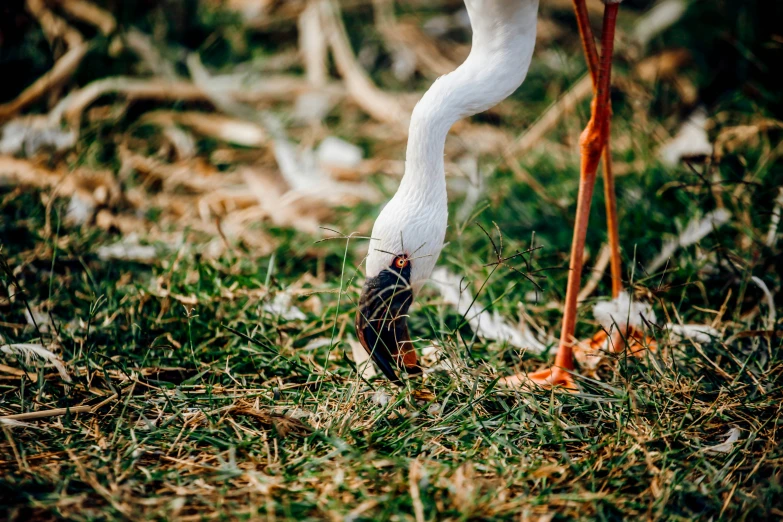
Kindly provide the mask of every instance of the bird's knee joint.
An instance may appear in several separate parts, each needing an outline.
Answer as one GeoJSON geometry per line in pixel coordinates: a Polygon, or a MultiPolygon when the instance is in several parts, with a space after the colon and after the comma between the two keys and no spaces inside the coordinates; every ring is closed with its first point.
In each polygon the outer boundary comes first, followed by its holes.
{"type": "Polygon", "coordinates": [[[583,154],[587,156],[600,156],[605,144],[605,136],[590,122],[586,128],[585,128],[580,137],[580,148],[583,154]]]}

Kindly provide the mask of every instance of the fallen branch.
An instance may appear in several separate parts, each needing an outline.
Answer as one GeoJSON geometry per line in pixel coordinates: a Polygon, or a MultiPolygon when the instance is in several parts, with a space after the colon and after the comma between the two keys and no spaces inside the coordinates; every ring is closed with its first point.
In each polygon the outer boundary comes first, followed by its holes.
{"type": "Polygon", "coordinates": [[[370,116],[380,121],[402,127],[407,126],[409,111],[404,108],[395,97],[381,90],[372,82],[367,74],[357,61],[350,46],[339,8],[333,0],[322,0],[320,5],[322,21],[337,69],[344,80],[348,93],[357,104],[370,116]]]}
{"type": "MultiPolygon", "coordinates": [[[[131,77],[117,76],[97,80],[77,91],[71,93],[57,104],[49,115],[50,121],[57,122],[64,118],[72,127],[77,125],[85,109],[97,99],[108,94],[119,94],[131,99],[153,99],[163,101],[212,101],[211,95],[198,86],[186,80],[170,81],[163,79],[140,79],[131,77]]],[[[243,75],[214,76],[210,80],[210,91],[221,93],[239,102],[257,102],[267,100],[277,100],[290,98],[313,89],[304,79],[291,76],[270,77],[251,88],[247,86],[243,75]]],[[[337,84],[331,84],[326,87],[330,95],[341,97],[345,95],[345,91],[337,84]]]]}
{"type": "Polygon", "coordinates": [[[577,105],[592,93],[592,81],[589,74],[585,74],[567,91],[542,114],[509,148],[504,156],[512,157],[530,150],[551,131],[556,127],[564,116],[574,111],[577,105]]]}
{"type": "Polygon", "coordinates": [[[71,28],[62,20],[46,8],[41,0],[28,0],[27,4],[30,11],[39,21],[43,30],[51,40],[62,37],[68,47],[68,51],[56,61],[52,69],[34,82],[13,100],[4,104],[0,105],[0,123],[4,122],[49,92],[52,88],[61,84],[73,75],[87,52],[87,46],[78,32],[71,28]]]}
{"type": "Polygon", "coordinates": [[[649,263],[645,269],[647,273],[654,273],[671,257],[678,248],[687,247],[698,242],[714,230],[728,222],[731,216],[729,212],[725,209],[720,208],[706,214],[701,220],[695,219],[691,219],[683,231],[678,238],[666,242],[662,248],[660,253],[649,263]]]}
{"type": "Polygon", "coordinates": [[[171,111],[161,110],[147,113],[141,118],[142,122],[154,123],[163,126],[177,124],[190,128],[200,134],[233,144],[249,147],[259,147],[267,143],[268,139],[265,130],[254,123],[226,117],[222,115],[189,111],[171,111]]]}
{"type": "Polygon", "coordinates": [[[299,50],[304,64],[307,81],[312,85],[318,87],[325,85],[328,77],[327,64],[327,45],[321,21],[319,0],[309,0],[306,7],[299,17],[298,23],[299,37],[299,50]]]}
{"type": "Polygon", "coordinates": [[[109,35],[115,31],[117,24],[113,15],[107,11],[95,5],[84,0],[67,0],[59,3],[60,8],[71,16],[87,24],[95,26],[103,35],[109,35]]]}

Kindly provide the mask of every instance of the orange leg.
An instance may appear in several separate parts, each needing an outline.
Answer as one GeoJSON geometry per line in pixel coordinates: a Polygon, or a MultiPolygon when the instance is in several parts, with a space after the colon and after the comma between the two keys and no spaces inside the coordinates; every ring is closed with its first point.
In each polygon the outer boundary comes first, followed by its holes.
{"type": "MultiPolygon", "coordinates": [[[[614,176],[612,170],[610,144],[608,138],[604,148],[603,159],[604,190],[607,221],[607,226],[608,240],[610,251],[610,263],[612,287],[612,297],[617,298],[622,291],[623,286],[622,279],[621,259],[619,245],[619,235],[615,189],[614,176]]],[[[607,137],[610,133],[610,124],[607,124],[607,137]]]]}
{"type": "MultiPolygon", "coordinates": [[[[603,152],[603,165],[604,187],[607,221],[608,242],[610,249],[610,263],[612,286],[612,297],[616,299],[622,290],[622,282],[621,261],[619,247],[619,237],[614,178],[611,161],[611,152],[608,138],[610,131],[607,127],[607,140],[603,152]]],[[[598,86],[599,60],[592,31],[590,26],[585,0],[574,0],[574,7],[581,39],[595,94],[598,86]]],[[[611,102],[607,99],[607,106],[611,118],[611,102]]]]}
{"type": "MultiPolygon", "coordinates": [[[[514,386],[527,382],[548,386],[560,385],[568,389],[576,389],[570,373],[574,369],[572,348],[576,323],[577,297],[580,290],[584,248],[591,204],[598,164],[608,141],[610,115],[609,95],[615,26],[619,2],[608,0],[605,7],[602,40],[602,54],[598,68],[593,101],[591,105],[591,118],[580,138],[581,159],[577,211],[571,254],[563,322],[559,346],[554,366],[529,374],[515,375],[502,380],[503,385],[514,386]]],[[[598,60],[589,26],[586,22],[585,0],[574,0],[584,47],[591,73],[595,76],[595,64],[598,60]]],[[[616,216],[613,212],[609,220],[616,226],[616,216]]],[[[613,293],[620,282],[615,283],[613,266],[613,293]]],[[[618,249],[617,270],[619,276],[619,253],[618,249]]],[[[613,235],[610,229],[610,242],[613,235]]]]}

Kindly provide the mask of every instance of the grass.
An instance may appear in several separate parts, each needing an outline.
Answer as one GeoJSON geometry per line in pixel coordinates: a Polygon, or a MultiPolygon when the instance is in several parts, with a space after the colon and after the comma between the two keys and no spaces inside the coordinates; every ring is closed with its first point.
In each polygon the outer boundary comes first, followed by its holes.
{"type": "MultiPolygon", "coordinates": [[[[354,307],[361,281],[364,240],[330,240],[264,222],[257,229],[275,245],[267,255],[232,240],[220,256],[207,255],[203,231],[185,228],[178,243],[142,235],[159,253],[152,262],[100,259],[99,248],[121,239],[116,230],[68,224],[68,200],[38,189],[0,184],[0,344],[32,342],[55,346],[74,381],[68,384],[43,362],[1,355],[0,416],[100,404],[92,413],[72,413],[0,425],[0,512],[10,520],[201,519],[362,520],[769,519],[783,517],[783,361],[780,325],[767,323],[770,311],[755,277],[776,293],[774,306],[781,309],[781,239],[770,246],[764,242],[783,172],[779,159],[779,132],[759,132],[754,139],[738,143],[721,158],[672,168],[661,165],[656,155],[661,129],[674,131],[673,112],[659,113],[671,93],[658,84],[641,95],[629,88],[617,88],[613,132],[617,164],[628,172],[617,181],[626,286],[653,304],[661,325],[669,321],[715,325],[721,336],[700,344],[672,339],[659,324],[650,328],[661,349],[641,359],[621,357],[602,366],[601,380],[581,379],[578,395],[546,390],[514,391],[496,386],[499,376],[544,365],[552,353],[527,354],[503,343],[481,340],[433,288],[426,288],[412,313],[411,330],[420,348],[437,342],[454,364],[400,390],[380,378],[361,380],[352,361],[354,307]],[[648,274],[643,267],[694,218],[720,207],[730,211],[730,221],[693,246],[679,249],[665,268],[648,274]],[[724,452],[708,451],[738,429],[740,438],[724,452]],[[303,315],[288,317],[278,305],[287,295],[303,315]]],[[[558,331],[575,203],[578,161],[574,140],[588,113],[584,104],[543,145],[519,160],[561,206],[549,204],[502,165],[487,173],[487,188],[469,220],[451,222],[441,263],[464,276],[481,303],[513,323],[523,310],[550,333],[558,331]],[[496,243],[502,234],[505,254],[541,247],[511,266],[531,276],[541,290],[509,267],[493,268],[494,246],[485,229],[496,243]]],[[[753,125],[776,109],[737,89],[715,100],[713,141],[738,124],[753,125]]],[[[516,134],[551,101],[544,89],[551,71],[538,64],[513,106],[517,120],[500,118],[499,127],[516,134]],[[528,98],[538,101],[528,109],[518,102],[528,98]]],[[[328,225],[345,233],[368,232],[379,205],[337,209],[328,225]]],[[[116,168],[112,141],[80,144],[77,166],[116,168]]],[[[597,186],[587,247],[593,260],[605,239],[602,190],[597,186]]],[[[578,335],[588,337],[596,331],[589,305],[610,292],[607,273],[591,299],[581,305],[578,335]]],[[[360,126],[349,116],[336,115],[333,133],[351,138],[360,126]]],[[[129,115],[114,127],[91,129],[98,138],[135,130],[129,115]]],[[[215,63],[232,61],[222,40],[212,50],[215,63]]],[[[380,175],[371,181],[386,191],[397,185],[380,175]]],[[[357,135],[370,154],[384,145],[357,135]]],[[[462,197],[451,197],[454,217],[462,197]]],[[[494,165],[494,158],[481,158],[480,165],[494,165]]],[[[216,144],[203,139],[202,152],[216,144]]]]}

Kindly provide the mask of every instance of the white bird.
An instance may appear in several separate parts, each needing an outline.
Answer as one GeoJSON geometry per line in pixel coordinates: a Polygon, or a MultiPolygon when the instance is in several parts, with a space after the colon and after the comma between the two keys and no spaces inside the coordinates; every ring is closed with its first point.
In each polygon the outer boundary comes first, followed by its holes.
{"type": "MultiPolygon", "coordinates": [[[[366,277],[356,318],[356,330],[361,343],[389,379],[399,384],[398,368],[413,374],[421,372],[407,329],[408,309],[418,291],[430,276],[444,244],[448,218],[444,158],[445,140],[451,126],[460,119],[489,109],[512,94],[523,82],[531,62],[536,36],[538,0],[465,0],[473,32],[470,55],[456,70],[436,80],[413,110],[407,146],[405,172],[397,192],[381,212],[373,227],[366,264],[366,277]]],[[[608,96],[615,23],[619,0],[606,0],[600,63],[587,17],[585,0],[574,0],[578,23],[595,90],[590,120],[581,138],[581,177],[561,340],[554,366],[533,374],[513,376],[504,380],[509,386],[531,380],[540,384],[574,386],[569,371],[573,369],[572,345],[587,223],[598,162],[607,147],[610,112],[608,96]]],[[[613,293],[617,295],[621,286],[613,182],[610,171],[605,171],[612,261],[613,293]]]]}

